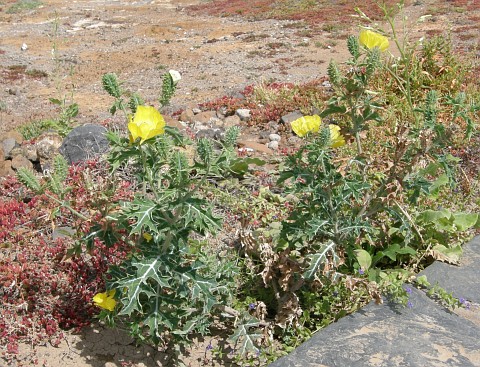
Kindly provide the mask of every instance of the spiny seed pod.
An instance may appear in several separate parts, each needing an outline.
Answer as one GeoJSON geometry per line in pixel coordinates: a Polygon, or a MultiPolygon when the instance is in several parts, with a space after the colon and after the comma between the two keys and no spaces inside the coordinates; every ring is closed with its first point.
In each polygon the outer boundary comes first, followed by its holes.
{"type": "Polygon", "coordinates": [[[380,53],[381,51],[376,47],[372,49],[368,50],[366,72],[367,77],[370,77],[374,72],[380,64],[380,53]]]}
{"type": "Polygon", "coordinates": [[[209,139],[203,138],[198,141],[197,146],[197,153],[201,161],[205,163],[206,165],[210,165],[212,161],[213,155],[213,147],[212,143],[209,139]]]}
{"type": "Polygon", "coordinates": [[[236,143],[240,133],[240,129],[237,125],[232,127],[228,128],[225,133],[224,143],[225,147],[229,149],[234,147],[236,143]]]}
{"type": "Polygon", "coordinates": [[[332,59],[330,62],[327,70],[329,78],[331,84],[335,86],[339,86],[341,82],[342,77],[337,65],[332,59]]]}
{"type": "Polygon", "coordinates": [[[356,60],[359,58],[360,54],[359,48],[360,50],[358,38],[354,36],[349,36],[347,40],[347,46],[350,53],[354,58],[356,60]]]}
{"type": "Polygon", "coordinates": [[[120,98],[122,93],[120,86],[120,84],[116,75],[116,74],[112,73],[108,73],[103,75],[102,80],[102,84],[105,91],[110,95],[116,98],[120,98]]]}
{"type": "Polygon", "coordinates": [[[330,141],[330,130],[328,126],[324,127],[323,126],[319,132],[317,141],[319,145],[320,148],[323,149],[327,147],[329,145],[330,141]]]}
{"type": "Polygon", "coordinates": [[[176,84],[173,79],[172,75],[169,73],[165,73],[163,76],[162,94],[159,98],[159,103],[160,101],[161,106],[165,106],[169,103],[175,92],[176,88],[176,84]]]}
{"type": "Polygon", "coordinates": [[[186,156],[183,152],[177,150],[173,154],[170,160],[170,171],[172,178],[173,184],[179,185],[183,182],[185,182],[188,180],[189,170],[189,165],[188,160],[186,156]]]}
{"type": "Polygon", "coordinates": [[[137,93],[133,93],[133,94],[130,98],[129,103],[128,103],[132,113],[135,113],[137,109],[137,106],[142,105],[146,104],[145,103],[141,96],[137,93]]]}
{"type": "Polygon", "coordinates": [[[432,90],[427,93],[424,110],[424,115],[425,125],[428,126],[432,126],[436,124],[437,108],[438,95],[436,91],[432,90]]]}
{"type": "Polygon", "coordinates": [[[157,151],[160,157],[164,160],[166,160],[168,156],[169,156],[171,152],[172,147],[171,149],[172,144],[170,139],[164,135],[158,135],[156,141],[156,145],[157,151]]]}

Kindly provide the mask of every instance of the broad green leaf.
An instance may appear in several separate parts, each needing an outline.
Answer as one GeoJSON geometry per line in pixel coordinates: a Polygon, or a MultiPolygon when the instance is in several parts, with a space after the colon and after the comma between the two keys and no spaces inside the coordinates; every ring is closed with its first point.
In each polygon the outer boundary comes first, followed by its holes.
{"type": "Polygon", "coordinates": [[[61,105],[62,103],[59,99],[53,98],[49,98],[49,101],[54,104],[57,105],[61,105]]]}
{"type": "Polygon", "coordinates": [[[426,224],[430,223],[434,225],[437,230],[451,232],[457,231],[453,224],[453,220],[454,218],[451,212],[447,210],[441,210],[437,211],[431,210],[427,210],[420,213],[417,217],[417,219],[426,224]]]}
{"type": "Polygon", "coordinates": [[[370,254],[365,250],[361,249],[358,249],[354,251],[361,269],[365,270],[365,271],[369,269],[372,263],[372,259],[370,254]]]}
{"type": "Polygon", "coordinates": [[[408,246],[402,247],[397,243],[394,243],[385,249],[381,251],[382,255],[385,256],[389,257],[392,261],[396,261],[396,258],[397,254],[402,254],[400,255],[406,254],[415,255],[416,251],[412,248],[408,246]]]}
{"type": "Polygon", "coordinates": [[[457,245],[453,247],[447,247],[443,245],[438,244],[433,247],[430,251],[430,255],[435,259],[444,262],[452,264],[458,265],[463,251],[461,246],[457,245]]]}
{"type": "Polygon", "coordinates": [[[454,216],[454,224],[456,227],[458,231],[462,232],[473,227],[474,227],[477,222],[479,217],[478,214],[458,213],[456,213],[452,216],[454,216]]]}
{"type": "Polygon", "coordinates": [[[430,191],[435,192],[440,188],[448,184],[449,182],[448,176],[446,174],[442,174],[433,182],[430,188],[430,191]]]}
{"type": "Polygon", "coordinates": [[[431,285],[428,281],[426,276],[424,275],[420,276],[415,279],[415,282],[421,286],[429,288],[431,285]]]}

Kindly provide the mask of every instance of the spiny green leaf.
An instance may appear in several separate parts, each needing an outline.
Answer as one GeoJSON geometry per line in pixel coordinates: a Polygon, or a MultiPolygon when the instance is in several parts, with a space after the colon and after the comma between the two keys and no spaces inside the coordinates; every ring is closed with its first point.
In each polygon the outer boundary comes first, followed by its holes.
{"type": "Polygon", "coordinates": [[[185,208],[185,214],[184,218],[185,222],[185,226],[191,225],[200,233],[211,232],[215,232],[221,228],[221,219],[214,216],[210,208],[205,208],[203,207],[205,204],[203,200],[196,198],[190,198],[184,202],[185,208]]]}
{"type": "Polygon", "coordinates": [[[261,334],[257,332],[250,332],[251,329],[257,330],[259,324],[259,320],[249,315],[238,325],[233,334],[229,339],[235,343],[235,349],[241,356],[249,352],[257,352],[258,348],[256,347],[255,342],[257,339],[261,338],[261,334]]]}
{"type": "Polygon", "coordinates": [[[329,242],[323,245],[321,251],[309,256],[310,262],[308,269],[304,272],[303,276],[308,280],[312,279],[323,264],[327,260],[327,256],[329,252],[334,253],[336,245],[333,241],[329,241],[329,242]]]}
{"type": "Polygon", "coordinates": [[[134,222],[131,226],[130,234],[141,233],[143,230],[155,232],[156,230],[156,224],[153,218],[153,215],[158,208],[158,205],[154,201],[144,198],[136,197],[132,203],[123,203],[124,214],[128,220],[134,220],[134,222]]]}
{"type": "Polygon", "coordinates": [[[44,191],[38,179],[32,171],[26,168],[22,167],[17,170],[16,175],[19,181],[23,184],[28,188],[32,190],[36,193],[40,193],[44,191]]]}

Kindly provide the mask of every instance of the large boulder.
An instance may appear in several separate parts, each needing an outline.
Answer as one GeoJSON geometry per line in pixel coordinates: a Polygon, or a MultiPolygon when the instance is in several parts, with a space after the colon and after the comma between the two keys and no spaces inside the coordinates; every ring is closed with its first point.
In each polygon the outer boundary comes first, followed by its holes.
{"type": "Polygon", "coordinates": [[[109,144],[106,135],[107,130],[103,126],[92,124],[88,124],[74,128],[64,140],[59,150],[59,151],[69,163],[69,164],[81,162],[92,158],[106,152],[109,148],[109,144]]]}

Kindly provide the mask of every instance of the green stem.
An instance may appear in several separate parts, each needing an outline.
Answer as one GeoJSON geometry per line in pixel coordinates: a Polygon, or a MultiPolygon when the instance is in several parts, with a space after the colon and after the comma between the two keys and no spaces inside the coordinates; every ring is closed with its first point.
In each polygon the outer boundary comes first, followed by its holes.
{"type": "Polygon", "coordinates": [[[66,208],[83,220],[87,221],[90,219],[79,212],[63,201],[62,201],[47,193],[45,195],[49,198],[53,200],[62,206],[66,208]]]}

